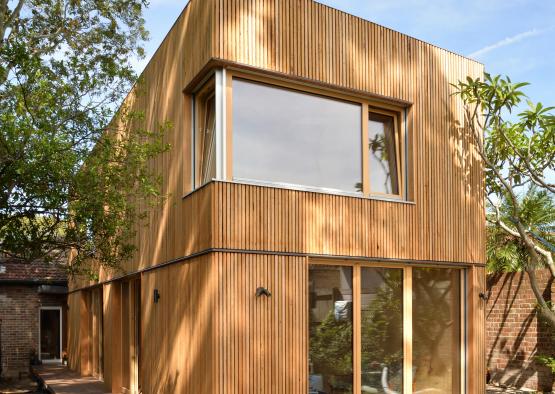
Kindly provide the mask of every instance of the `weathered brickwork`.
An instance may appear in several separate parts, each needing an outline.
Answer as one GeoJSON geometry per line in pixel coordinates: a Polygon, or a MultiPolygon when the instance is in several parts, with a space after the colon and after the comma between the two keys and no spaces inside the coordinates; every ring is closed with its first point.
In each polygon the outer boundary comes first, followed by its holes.
{"type": "MultiPolygon", "coordinates": [[[[555,355],[555,333],[545,322],[539,321],[535,310],[536,300],[530,286],[527,275],[523,273],[497,274],[488,276],[488,289],[489,295],[486,312],[487,352],[487,364],[493,380],[500,383],[542,391],[551,391],[554,386],[554,378],[549,369],[544,366],[534,358],[538,355],[555,355]]],[[[555,301],[555,284],[548,270],[537,271],[538,280],[546,300],[555,301]]]]}
{"type": "Polygon", "coordinates": [[[40,307],[53,306],[62,306],[62,346],[65,350],[65,336],[67,296],[63,294],[49,294],[39,293],[39,286],[43,284],[62,285],[67,284],[65,272],[62,268],[40,262],[29,264],[11,261],[0,260],[0,363],[3,376],[16,376],[29,370],[31,351],[38,351],[39,341],[39,313],[40,307]]]}
{"type": "Polygon", "coordinates": [[[44,306],[62,306],[65,311],[66,296],[38,294],[36,286],[0,286],[1,352],[2,371],[4,376],[15,376],[22,372],[28,371],[31,351],[38,349],[39,323],[39,307],[44,306]]]}

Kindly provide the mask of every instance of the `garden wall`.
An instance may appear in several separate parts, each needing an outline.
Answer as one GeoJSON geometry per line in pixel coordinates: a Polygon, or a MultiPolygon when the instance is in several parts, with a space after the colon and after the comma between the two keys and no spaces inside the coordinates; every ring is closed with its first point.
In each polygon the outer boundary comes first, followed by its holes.
{"type": "MultiPolygon", "coordinates": [[[[535,310],[536,300],[530,286],[528,278],[524,272],[505,274],[492,274],[487,277],[488,299],[486,311],[487,365],[492,381],[521,388],[528,388],[540,391],[551,391],[554,386],[554,378],[550,370],[534,358],[539,355],[555,355],[555,333],[545,322],[539,321],[535,310]]],[[[549,271],[547,269],[537,271],[538,282],[546,300],[555,301],[555,284],[549,271]]]]}

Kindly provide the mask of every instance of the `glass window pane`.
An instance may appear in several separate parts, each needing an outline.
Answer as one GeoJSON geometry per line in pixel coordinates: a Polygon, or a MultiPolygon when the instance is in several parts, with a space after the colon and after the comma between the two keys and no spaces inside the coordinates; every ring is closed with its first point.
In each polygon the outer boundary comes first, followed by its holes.
{"type": "Polygon", "coordinates": [[[397,173],[397,162],[394,121],[393,117],[376,113],[370,112],[368,125],[369,143],[369,159],[370,191],[376,193],[399,194],[399,189],[397,173]]]}
{"type": "Polygon", "coordinates": [[[353,387],[353,340],[352,307],[353,294],[352,281],[352,267],[312,265],[309,271],[309,300],[310,304],[309,317],[310,326],[309,351],[309,371],[310,375],[309,390],[310,394],[352,393],[353,387]]]}
{"type": "Polygon", "coordinates": [[[461,328],[460,271],[455,269],[435,268],[413,268],[413,367],[414,391],[424,393],[460,393],[461,351],[461,328]]]}
{"type": "Polygon", "coordinates": [[[198,131],[198,135],[200,146],[199,168],[200,172],[200,185],[204,184],[216,177],[216,166],[215,125],[215,98],[213,94],[207,99],[205,100],[202,106],[203,113],[200,127],[198,131]]]}
{"type": "Polygon", "coordinates": [[[403,269],[373,268],[362,267],[361,272],[361,384],[362,393],[402,393],[403,372],[403,269]]]}
{"type": "Polygon", "coordinates": [[[361,192],[361,105],[271,86],[235,79],[233,83],[233,175],[234,179],[245,179],[334,189],[352,192],[361,192]]]}

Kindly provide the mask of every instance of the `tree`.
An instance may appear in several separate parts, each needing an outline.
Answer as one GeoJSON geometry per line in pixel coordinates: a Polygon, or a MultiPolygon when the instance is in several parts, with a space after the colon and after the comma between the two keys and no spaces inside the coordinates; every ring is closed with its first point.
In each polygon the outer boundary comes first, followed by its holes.
{"type": "MultiPolygon", "coordinates": [[[[507,77],[485,75],[484,80],[469,78],[454,85],[457,93],[465,103],[465,123],[464,128],[471,136],[485,168],[486,178],[486,194],[490,211],[487,218],[490,228],[490,235],[510,237],[516,253],[523,253],[522,268],[528,277],[537,302],[538,313],[555,329],[555,312],[549,302],[544,299],[536,278],[536,268],[547,267],[555,278],[555,266],[552,253],[555,249],[553,244],[539,234],[538,230],[543,227],[545,218],[532,211],[538,207],[533,202],[552,198],[555,191],[555,184],[552,180],[555,173],[555,116],[550,113],[555,107],[544,107],[541,103],[535,104],[528,100],[528,108],[515,116],[516,120],[512,121],[506,118],[515,112],[526,97],[522,89],[528,83],[514,83],[507,77]],[[533,186],[533,191],[522,198],[518,198],[526,189],[533,186]]],[[[553,215],[553,204],[544,206],[549,216],[553,215]]]]}
{"type": "MultiPolygon", "coordinates": [[[[495,225],[497,211],[495,207],[489,207],[489,224],[487,228],[487,269],[491,272],[518,272],[523,270],[529,257],[525,246],[520,242],[520,238],[508,233],[499,226],[495,225]]],[[[524,193],[520,193],[517,197],[522,211],[522,219],[526,228],[530,230],[537,239],[550,244],[555,244],[555,197],[544,190],[539,190],[535,187],[530,187],[524,193]]],[[[504,197],[498,204],[500,219],[504,222],[511,222],[512,205],[511,200],[504,197]]]]}
{"type": "MultiPolygon", "coordinates": [[[[133,253],[133,228],[141,220],[144,204],[158,204],[161,198],[159,177],[149,169],[148,161],[168,148],[161,140],[168,125],[161,125],[154,130],[141,128],[141,115],[126,105],[115,111],[136,80],[129,59],[143,56],[142,42],[147,38],[142,12],[147,0],[0,0],[0,253],[25,260],[59,258],[73,252],[73,269],[79,269],[83,261],[92,259],[105,266],[116,268],[133,253]]],[[[139,85],[135,85],[134,94],[139,94],[139,85]]]]}

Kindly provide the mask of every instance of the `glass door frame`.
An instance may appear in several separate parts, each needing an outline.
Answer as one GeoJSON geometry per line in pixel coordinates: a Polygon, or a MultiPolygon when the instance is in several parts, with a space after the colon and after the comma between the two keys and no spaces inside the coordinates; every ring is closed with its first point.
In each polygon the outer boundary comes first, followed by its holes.
{"type": "Polygon", "coordinates": [[[38,356],[40,361],[46,364],[51,363],[62,363],[62,358],[61,360],[63,345],[62,341],[63,339],[63,318],[62,313],[63,311],[61,306],[39,306],[38,327],[39,331],[38,340],[38,356]],[[41,343],[42,326],[41,321],[42,310],[55,310],[59,311],[59,352],[60,358],[54,359],[42,360],[41,349],[42,344],[41,343]]]}
{"type": "MultiPolygon", "coordinates": [[[[460,382],[460,393],[466,393],[467,381],[468,377],[466,373],[467,353],[468,306],[466,301],[468,277],[468,266],[445,264],[412,264],[391,262],[369,261],[352,259],[326,258],[308,258],[306,270],[312,265],[341,266],[348,266],[352,268],[353,303],[352,309],[353,313],[353,394],[361,393],[361,360],[361,324],[362,320],[361,315],[361,268],[386,268],[401,269],[403,273],[403,394],[412,394],[413,380],[413,331],[413,322],[412,315],[413,309],[412,272],[413,268],[434,268],[455,269],[459,270],[460,306],[460,355],[461,359],[460,382]]],[[[307,327],[308,345],[310,344],[309,327],[307,327]]],[[[307,372],[309,367],[307,358],[307,372]]],[[[306,298],[309,299],[309,293],[306,298]]]]}

